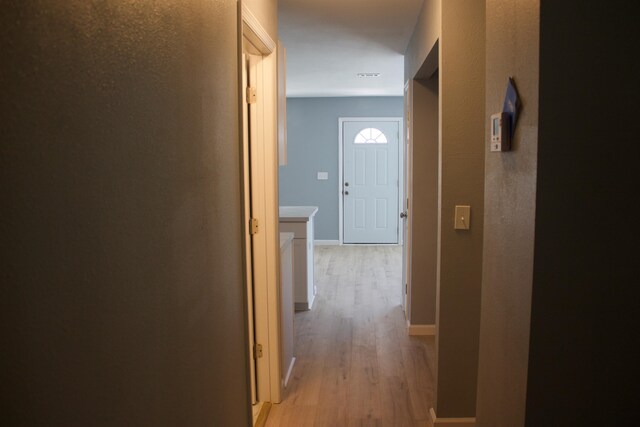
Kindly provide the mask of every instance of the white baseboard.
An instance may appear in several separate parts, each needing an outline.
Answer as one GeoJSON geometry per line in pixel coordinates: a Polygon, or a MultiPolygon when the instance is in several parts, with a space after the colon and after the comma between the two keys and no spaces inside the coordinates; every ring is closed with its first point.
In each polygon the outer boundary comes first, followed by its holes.
{"type": "Polygon", "coordinates": [[[294,366],[296,359],[295,357],[292,357],[287,373],[284,380],[284,387],[288,386],[287,385],[294,366]]]}
{"type": "Polygon", "coordinates": [[[317,246],[331,246],[340,245],[340,241],[338,240],[316,240],[318,239],[314,240],[314,244],[317,246]]]}
{"type": "Polygon", "coordinates": [[[423,325],[415,324],[411,324],[407,319],[407,325],[408,335],[413,336],[435,336],[436,332],[436,328],[435,324],[427,324],[423,325]]]}
{"type": "Polygon", "coordinates": [[[434,427],[441,427],[439,426],[448,427],[475,427],[476,419],[475,417],[463,418],[437,418],[434,408],[430,408],[430,416],[434,427]]]}

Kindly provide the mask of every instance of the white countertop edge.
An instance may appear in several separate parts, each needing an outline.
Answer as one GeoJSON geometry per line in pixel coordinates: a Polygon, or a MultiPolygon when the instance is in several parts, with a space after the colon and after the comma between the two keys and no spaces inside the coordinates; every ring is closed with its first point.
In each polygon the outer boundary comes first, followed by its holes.
{"type": "Polygon", "coordinates": [[[310,220],[318,211],[318,206],[279,206],[279,218],[280,222],[306,222],[310,220]]]}

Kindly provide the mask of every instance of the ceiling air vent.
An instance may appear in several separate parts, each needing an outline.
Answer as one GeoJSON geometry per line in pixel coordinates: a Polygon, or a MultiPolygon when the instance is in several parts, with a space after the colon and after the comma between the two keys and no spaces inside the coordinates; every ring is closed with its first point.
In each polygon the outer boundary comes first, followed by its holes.
{"type": "Polygon", "coordinates": [[[360,78],[372,78],[379,77],[380,75],[380,73],[373,72],[371,73],[357,73],[356,76],[360,78]]]}

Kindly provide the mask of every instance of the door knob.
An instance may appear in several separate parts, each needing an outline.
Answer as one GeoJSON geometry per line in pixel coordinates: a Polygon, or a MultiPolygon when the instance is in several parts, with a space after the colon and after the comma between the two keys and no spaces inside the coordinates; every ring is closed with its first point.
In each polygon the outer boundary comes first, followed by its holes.
{"type": "Polygon", "coordinates": [[[344,187],[347,187],[349,186],[349,183],[347,182],[346,181],[344,185],[346,186],[344,187]]]}
{"type": "Polygon", "coordinates": [[[407,218],[408,216],[407,212],[404,211],[400,213],[400,218],[407,218]]]}
{"type": "Polygon", "coordinates": [[[348,191],[344,191],[344,195],[348,195],[350,193],[348,191]]]}

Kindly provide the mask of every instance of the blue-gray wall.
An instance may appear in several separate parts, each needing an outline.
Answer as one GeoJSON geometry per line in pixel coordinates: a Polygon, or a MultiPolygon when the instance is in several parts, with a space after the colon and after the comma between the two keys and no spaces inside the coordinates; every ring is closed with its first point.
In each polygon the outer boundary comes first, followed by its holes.
{"type": "Polygon", "coordinates": [[[287,98],[287,165],[280,168],[280,205],[310,205],[319,207],[315,224],[316,240],[339,240],[338,204],[338,140],[339,136],[338,121],[339,117],[399,117],[403,115],[403,97],[344,97],[342,98],[287,98]],[[317,180],[317,172],[328,172],[328,180],[317,180]]]}

